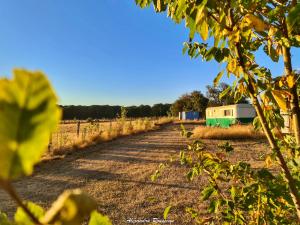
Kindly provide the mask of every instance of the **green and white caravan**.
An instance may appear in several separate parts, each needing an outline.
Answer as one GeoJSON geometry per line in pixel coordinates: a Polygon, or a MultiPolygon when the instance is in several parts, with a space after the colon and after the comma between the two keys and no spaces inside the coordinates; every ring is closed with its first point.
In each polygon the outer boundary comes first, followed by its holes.
{"type": "Polygon", "coordinates": [[[245,124],[253,122],[254,118],[256,117],[256,113],[254,108],[252,105],[248,104],[237,104],[233,105],[230,105],[214,107],[210,107],[206,109],[206,125],[209,126],[230,127],[231,125],[238,124],[245,124]]]}

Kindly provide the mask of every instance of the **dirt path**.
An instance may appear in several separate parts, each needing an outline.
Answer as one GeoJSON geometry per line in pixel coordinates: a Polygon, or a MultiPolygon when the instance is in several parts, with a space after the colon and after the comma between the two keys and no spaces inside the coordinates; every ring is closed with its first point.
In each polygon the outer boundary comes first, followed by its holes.
{"type": "MultiPolygon", "coordinates": [[[[174,195],[178,195],[177,202],[171,202],[177,204],[177,209],[184,203],[179,201],[190,202],[184,197],[194,189],[197,193],[197,189],[180,177],[180,180],[175,174],[170,176],[166,179],[156,182],[151,182],[150,176],[157,168],[159,164],[170,159],[170,156],[178,153],[186,141],[179,136],[179,125],[171,125],[165,127],[160,130],[138,135],[120,139],[109,143],[99,145],[80,153],[76,153],[62,160],[53,161],[42,164],[36,170],[35,174],[31,177],[23,179],[15,183],[15,187],[24,198],[46,207],[57,198],[57,195],[66,189],[80,188],[95,198],[99,204],[99,210],[108,215],[112,219],[114,224],[127,224],[126,219],[140,219],[161,218],[164,210],[174,195]]],[[[15,209],[14,203],[10,200],[6,194],[0,191],[0,210],[6,212],[11,216],[15,209]]]]}
{"type": "MultiPolygon", "coordinates": [[[[174,206],[170,215],[170,219],[174,220],[174,224],[193,224],[190,219],[185,213],[185,207],[195,205],[202,190],[198,190],[207,179],[201,177],[193,183],[189,183],[183,175],[187,172],[183,167],[175,165],[165,170],[162,178],[155,182],[150,181],[150,177],[160,164],[169,160],[171,156],[177,155],[182,147],[186,144],[186,140],[180,137],[179,133],[180,129],[179,125],[170,125],[164,127],[160,130],[120,139],[109,143],[99,145],[71,155],[62,160],[52,161],[41,164],[36,170],[35,174],[31,177],[23,179],[15,183],[18,192],[26,199],[47,207],[56,199],[58,194],[67,189],[80,188],[97,200],[99,211],[109,216],[114,224],[120,225],[127,224],[127,219],[144,219],[161,218],[165,208],[170,204],[174,206]]],[[[254,141],[233,141],[237,158],[251,162],[256,162],[260,152],[266,150],[265,143],[254,141]]],[[[0,211],[8,212],[11,217],[15,209],[14,203],[0,189],[0,211]]],[[[215,150],[218,140],[207,141],[208,149],[215,150]]],[[[192,129],[194,125],[186,125],[187,128],[192,129]]],[[[204,204],[200,204],[200,210],[204,204]]]]}

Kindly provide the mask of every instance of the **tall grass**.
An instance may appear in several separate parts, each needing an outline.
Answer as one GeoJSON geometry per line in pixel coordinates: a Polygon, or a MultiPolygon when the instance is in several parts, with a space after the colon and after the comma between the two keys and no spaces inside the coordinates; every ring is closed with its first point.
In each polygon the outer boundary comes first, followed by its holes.
{"type": "Polygon", "coordinates": [[[173,118],[164,117],[156,119],[142,118],[130,121],[121,118],[117,120],[103,123],[85,124],[81,127],[80,135],[77,138],[76,131],[76,124],[63,124],[61,125],[59,133],[53,134],[52,141],[52,149],[50,154],[55,155],[65,154],[67,150],[70,151],[73,149],[83,148],[98,143],[110,141],[115,139],[119,137],[126,136],[157,129],[161,125],[173,122],[173,118]]]}
{"type": "Polygon", "coordinates": [[[255,131],[252,125],[235,125],[228,128],[201,126],[198,127],[193,130],[193,138],[208,139],[226,140],[239,139],[261,139],[265,137],[263,133],[259,131],[255,131]]]}

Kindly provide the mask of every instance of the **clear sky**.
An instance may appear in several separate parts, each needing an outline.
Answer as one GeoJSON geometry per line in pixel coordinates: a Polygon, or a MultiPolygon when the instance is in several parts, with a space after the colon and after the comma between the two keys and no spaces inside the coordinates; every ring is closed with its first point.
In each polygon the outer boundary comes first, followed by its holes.
{"type": "MultiPolygon", "coordinates": [[[[192,60],[187,56],[182,54],[182,43],[188,39],[188,33],[183,24],[179,25],[174,24],[165,14],[155,14],[152,8],[142,10],[135,5],[134,0],[2,0],[0,10],[0,76],[10,76],[13,67],[20,67],[35,70],[42,70],[49,76],[60,98],[60,104],[80,104],[84,105],[99,104],[139,105],[140,104],[171,103],[182,94],[194,90],[200,90],[205,94],[205,86],[212,83],[214,77],[218,72],[221,66],[214,62],[202,62],[202,60],[192,60]]],[[[272,63],[264,54],[260,54],[258,60],[269,66],[275,74],[279,75],[283,72],[282,63],[276,64],[272,63]]],[[[300,50],[294,51],[294,68],[300,68],[300,50]]]]}

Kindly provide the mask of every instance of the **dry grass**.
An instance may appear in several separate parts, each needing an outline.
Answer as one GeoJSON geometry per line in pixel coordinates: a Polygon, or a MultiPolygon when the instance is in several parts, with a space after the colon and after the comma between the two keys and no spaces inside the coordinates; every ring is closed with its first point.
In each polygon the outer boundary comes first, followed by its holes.
{"type": "Polygon", "coordinates": [[[207,122],[203,119],[199,120],[178,120],[178,119],[174,121],[175,124],[179,124],[190,125],[205,125],[206,123],[207,122]]]}
{"type": "Polygon", "coordinates": [[[61,124],[58,132],[54,133],[52,137],[51,151],[46,154],[50,155],[63,155],[75,149],[80,149],[98,143],[110,141],[120,137],[126,136],[157,129],[161,125],[167,124],[172,122],[173,118],[164,117],[156,119],[150,119],[146,118],[130,121],[122,120],[122,119],[114,121],[109,122],[91,123],[82,123],[80,126],[80,133],[78,137],[77,132],[77,123],[69,124],[61,124]]]}
{"type": "Polygon", "coordinates": [[[235,125],[228,128],[214,127],[200,126],[194,129],[193,131],[194,135],[193,136],[194,138],[209,139],[225,140],[240,139],[261,139],[265,137],[263,133],[255,131],[252,125],[235,125]]]}

